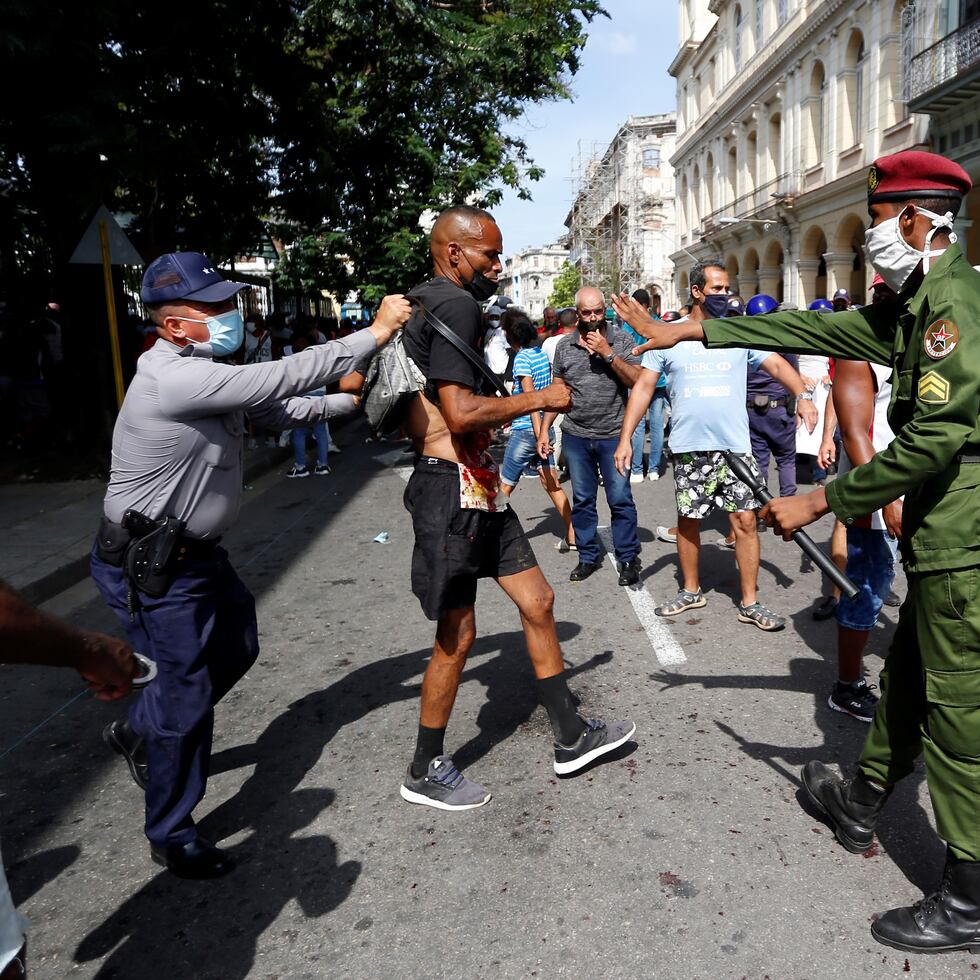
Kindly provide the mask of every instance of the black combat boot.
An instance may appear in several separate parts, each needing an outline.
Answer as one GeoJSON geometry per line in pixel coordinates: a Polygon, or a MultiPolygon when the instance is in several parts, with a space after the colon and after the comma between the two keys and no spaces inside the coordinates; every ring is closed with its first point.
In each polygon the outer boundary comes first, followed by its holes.
{"type": "Polygon", "coordinates": [[[843,780],[818,761],[811,761],[804,766],[802,772],[802,782],[811,800],[830,820],[838,840],[851,853],[862,853],[873,843],[875,825],[892,789],[880,789],[859,772],[853,779],[843,780]]]}
{"type": "Polygon", "coordinates": [[[980,953],[980,862],[960,861],[948,853],[940,890],[909,907],[890,910],[882,915],[871,927],[872,934],[877,941],[894,948],[910,952],[933,953],[968,949],[973,953],[980,953]]]}

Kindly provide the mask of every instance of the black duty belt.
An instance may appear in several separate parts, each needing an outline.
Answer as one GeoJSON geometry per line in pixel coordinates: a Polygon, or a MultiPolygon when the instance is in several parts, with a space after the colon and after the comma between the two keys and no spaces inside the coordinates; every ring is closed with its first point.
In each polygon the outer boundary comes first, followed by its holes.
{"type": "Polygon", "coordinates": [[[760,409],[764,407],[771,409],[784,406],[788,403],[786,398],[779,398],[777,399],[770,399],[767,404],[759,405],[753,400],[747,400],[746,404],[748,408],[753,408],[760,409]]]}

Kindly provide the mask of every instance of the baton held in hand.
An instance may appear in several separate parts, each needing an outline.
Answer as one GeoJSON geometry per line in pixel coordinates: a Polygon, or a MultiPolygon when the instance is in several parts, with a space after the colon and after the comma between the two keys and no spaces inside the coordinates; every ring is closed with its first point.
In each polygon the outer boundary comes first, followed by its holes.
{"type": "MultiPolygon", "coordinates": [[[[852,599],[858,594],[859,590],[854,584],[815,543],[809,535],[800,528],[792,533],[792,538],[830,580],[847,598],[852,599]]],[[[726,449],[723,453],[728,464],[739,480],[748,486],[757,500],[763,505],[774,499],[767,487],[756,479],[753,473],[741,458],[726,449]]]]}

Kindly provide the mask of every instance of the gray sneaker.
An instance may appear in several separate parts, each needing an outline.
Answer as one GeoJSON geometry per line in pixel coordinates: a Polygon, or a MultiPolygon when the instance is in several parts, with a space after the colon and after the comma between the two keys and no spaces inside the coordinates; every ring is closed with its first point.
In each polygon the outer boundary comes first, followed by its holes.
{"type": "Polygon", "coordinates": [[[452,811],[473,809],[484,805],[491,800],[491,793],[484,787],[469,780],[456,768],[451,757],[443,755],[431,760],[426,775],[419,778],[413,777],[410,766],[400,790],[401,797],[409,802],[452,811]]]}
{"type": "Polygon", "coordinates": [[[585,729],[573,745],[566,746],[558,742],[554,743],[555,758],[554,769],[557,774],[566,775],[578,771],[597,758],[616,749],[623,744],[634,734],[637,726],[629,719],[607,725],[599,720],[583,719],[586,725],[585,729]]]}

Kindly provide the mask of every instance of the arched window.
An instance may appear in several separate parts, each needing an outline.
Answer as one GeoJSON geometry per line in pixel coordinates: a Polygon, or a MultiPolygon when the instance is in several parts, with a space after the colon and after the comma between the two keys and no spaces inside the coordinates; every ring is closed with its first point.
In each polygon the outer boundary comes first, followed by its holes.
{"type": "Polygon", "coordinates": [[[854,30],[849,37],[845,53],[844,68],[839,77],[839,93],[840,142],[839,149],[844,150],[861,143],[865,121],[863,90],[865,54],[865,47],[862,33],[858,30],[854,30]]]}
{"type": "Polygon", "coordinates": [[[816,61],[812,67],[808,94],[805,104],[809,139],[805,142],[806,164],[807,168],[814,167],[821,163],[825,154],[824,135],[824,99],[826,87],[825,71],[822,62],[816,61]]]}
{"type": "Polygon", "coordinates": [[[742,68],[742,13],[740,5],[736,5],[734,12],[734,53],[735,69],[736,73],[740,72],[742,68]]]}
{"type": "Polygon", "coordinates": [[[856,53],[855,74],[855,142],[860,142],[864,126],[864,69],[866,58],[865,44],[862,37],[856,53]]]}
{"type": "Polygon", "coordinates": [[[646,169],[659,169],[660,165],[660,149],[657,147],[648,147],[643,149],[643,167],[646,169]]]}

